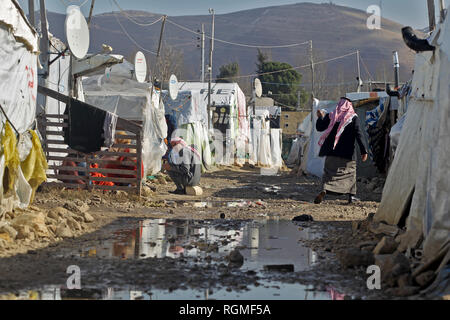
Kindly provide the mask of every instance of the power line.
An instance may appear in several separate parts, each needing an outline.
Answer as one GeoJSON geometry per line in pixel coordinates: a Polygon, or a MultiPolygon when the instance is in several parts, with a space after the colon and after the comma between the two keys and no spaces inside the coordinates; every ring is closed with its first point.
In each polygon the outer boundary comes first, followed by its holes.
{"type": "Polygon", "coordinates": [[[131,41],[140,49],[154,55],[156,55],[158,54],[154,52],[143,47],[138,43],[131,37],[123,26],[120,22],[118,18],[116,13],[112,13],[114,16],[117,22],[120,26],[125,35],[129,38],[130,42],[131,41]]]}
{"type": "Polygon", "coordinates": [[[141,23],[133,19],[126,11],[122,9],[116,0],[112,0],[123,15],[129,20],[135,24],[140,26],[145,27],[151,26],[155,24],[163,19],[163,16],[162,16],[158,19],[150,23],[141,23]]]}
{"type": "Polygon", "coordinates": [[[363,66],[365,69],[365,70],[369,77],[369,79],[374,79],[368,69],[363,59],[361,58],[363,57],[360,57],[361,63],[362,61],[363,66]]]}
{"type": "MultiPolygon", "coordinates": [[[[238,43],[228,41],[219,39],[215,37],[214,36],[214,41],[222,42],[223,43],[237,46],[253,48],[269,49],[276,48],[286,48],[298,46],[307,44],[309,41],[304,42],[300,43],[296,43],[284,45],[254,45],[238,43]]],[[[197,34],[200,34],[194,30],[188,28],[174,22],[168,19],[166,21],[177,27],[188,32],[199,35],[197,34]]],[[[205,38],[212,39],[212,37],[205,34],[205,38]]]]}
{"type": "MultiPolygon", "coordinates": [[[[245,75],[243,76],[237,76],[220,78],[216,78],[216,80],[234,79],[239,78],[253,77],[257,77],[261,75],[265,75],[278,73],[287,71],[292,70],[306,68],[311,66],[311,64],[307,64],[307,65],[298,66],[275,71],[256,74],[245,75]]],[[[356,51],[348,54],[333,58],[313,63],[316,65],[326,63],[337,60],[356,54],[357,53],[356,51]]]]}

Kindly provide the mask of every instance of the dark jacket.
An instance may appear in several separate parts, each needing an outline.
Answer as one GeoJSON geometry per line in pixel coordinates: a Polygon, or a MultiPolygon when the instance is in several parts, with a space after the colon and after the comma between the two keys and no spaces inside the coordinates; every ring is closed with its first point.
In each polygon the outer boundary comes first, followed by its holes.
{"type": "MultiPolygon", "coordinates": [[[[361,154],[366,154],[367,152],[362,140],[362,133],[360,129],[359,120],[357,116],[353,118],[352,122],[345,127],[334,150],[333,149],[336,134],[340,123],[336,122],[332,130],[324,142],[320,150],[319,155],[320,157],[327,156],[335,156],[351,160],[355,160],[355,140],[359,147],[361,154]]],[[[318,118],[316,125],[317,131],[322,132],[327,129],[331,121],[328,113],[324,118],[318,118]]]]}
{"type": "MultiPolygon", "coordinates": [[[[168,157],[168,161],[171,167],[170,171],[186,177],[186,181],[187,185],[191,186],[195,186],[199,184],[201,175],[201,159],[188,147],[183,147],[179,152],[179,157],[177,161],[174,161],[171,156],[168,157]]],[[[170,151],[175,153],[175,150],[170,151]]]]}

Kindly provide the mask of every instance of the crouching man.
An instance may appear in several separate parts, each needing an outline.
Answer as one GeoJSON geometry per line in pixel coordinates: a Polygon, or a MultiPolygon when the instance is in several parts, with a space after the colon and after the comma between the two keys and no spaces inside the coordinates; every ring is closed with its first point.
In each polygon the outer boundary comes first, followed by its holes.
{"type": "Polygon", "coordinates": [[[184,140],[178,137],[176,138],[172,138],[170,142],[172,148],[168,156],[168,162],[164,164],[164,168],[175,184],[177,188],[177,190],[170,192],[176,194],[186,194],[186,187],[194,187],[199,185],[201,174],[201,158],[198,152],[195,148],[188,146],[184,140]]]}

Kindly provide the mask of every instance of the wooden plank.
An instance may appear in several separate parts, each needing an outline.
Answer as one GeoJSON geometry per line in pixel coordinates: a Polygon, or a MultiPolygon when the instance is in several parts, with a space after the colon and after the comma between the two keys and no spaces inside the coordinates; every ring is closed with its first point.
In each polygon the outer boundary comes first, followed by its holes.
{"type": "Polygon", "coordinates": [[[47,174],[47,177],[50,178],[54,178],[60,180],[81,180],[86,181],[88,180],[86,176],[65,175],[62,174],[47,174]]]}
{"type": "Polygon", "coordinates": [[[45,114],[45,118],[58,119],[68,119],[68,115],[62,114],[45,114]]]}
{"type": "MultiPolygon", "coordinates": [[[[92,159],[87,161],[91,164],[94,163],[101,164],[122,165],[132,166],[136,166],[136,162],[132,161],[119,161],[115,160],[99,159],[92,159]]],[[[65,160],[69,161],[80,162],[85,162],[85,158],[84,157],[80,158],[73,157],[53,156],[49,156],[48,155],[47,160],[61,161],[65,161],[65,160]]]]}
{"type": "Polygon", "coordinates": [[[90,180],[90,181],[94,181],[103,182],[101,181],[110,182],[114,182],[131,183],[136,183],[136,179],[134,178],[127,178],[109,177],[92,177],[91,175],[90,180]]]}
{"type": "Polygon", "coordinates": [[[137,145],[133,144],[115,144],[111,146],[111,148],[115,148],[128,149],[137,149],[137,145]]]}
{"type": "Polygon", "coordinates": [[[46,182],[42,184],[48,186],[50,186],[60,187],[63,188],[63,187],[70,188],[77,188],[86,189],[86,184],[78,184],[59,182],[46,182]]]}
{"type": "Polygon", "coordinates": [[[75,166],[77,167],[71,166],[65,166],[53,165],[49,165],[48,168],[50,169],[54,169],[64,171],[85,171],[86,168],[85,167],[75,166]]]}
{"type": "Polygon", "coordinates": [[[47,127],[68,127],[68,123],[59,122],[61,123],[55,122],[44,122],[43,125],[45,125],[47,127]]]}
{"type": "Polygon", "coordinates": [[[45,131],[46,135],[64,136],[64,132],[62,131],[53,131],[47,130],[45,131]]]}
{"type": "Polygon", "coordinates": [[[53,144],[64,145],[68,145],[63,141],[65,140],[59,140],[47,139],[47,144],[53,144]]]}
{"type": "Polygon", "coordinates": [[[137,174],[136,176],[137,180],[138,192],[139,196],[141,196],[142,180],[141,182],[142,170],[142,144],[141,137],[140,133],[138,133],[136,138],[137,148],[137,174]]]}
{"type": "MultiPolygon", "coordinates": [[[[119,152],[103,151],[99,151],[94,153],[96,154],[94,155],[101,155],[122,156],[131,158],[135,158],[137,155],[137,153],[119,152]]],[[[93,160],[94,162],[96,161],[94,160],[93,160]]]]}
{"type": "Polygon", "coordinates": [[[109,190],[118,190],[133,191],[137,192],[137,187],[135,186],[106,186],[94,185],[93,184],[92,189],[109,190]]]}
{"type": "MultiPolygon", "coordinates": [[[[120,174],[136,176],[136,170],[117,169],[109,168],[90,168],[90,172],[94,172],[106,174],[120,174]]],[[[85,169],[84,166],[83,169],[85,169]]]]}

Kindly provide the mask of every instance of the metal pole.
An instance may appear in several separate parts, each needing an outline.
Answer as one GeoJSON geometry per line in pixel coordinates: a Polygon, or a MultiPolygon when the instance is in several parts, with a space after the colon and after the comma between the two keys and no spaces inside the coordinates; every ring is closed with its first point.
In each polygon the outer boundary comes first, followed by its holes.
{"type": "Polygon", "coordinates": [[[360,52],[361,51],[357,50],[357,64],[358,80],[358,85],[357,92],[360,92],[361,90],[361,83],[362,85],[361,77],[360,60],[360,52]]]}
{"type": "Polygon", "coordinates": [[[394,66],[395,78],[395,88],[396,90],[399,86],[399,67],[400,69],[398,53],[399,52],[395,51],[393,53],[394,66]]]}
{"type": "Polygon", "coordinates": [[[204,24],[202,24],[201,35],[201,82],[204,83],[205,81],[205,37],[204,24]]]}
{"type": "Polygon", "coordinates": [[[31,25],[35,28],[35,15],[34,0],[28,0],[29,17],[31,25]]]}
{"type": "Polygon", "coordinates": [[[47,18],[46,13],[45,0],[40,0],[40,4],[41,26],[41,30],[42,34],[41,45],[42,50],[41,51],[42,61],[41,61],[44,68],[44,78],[47,78],[48,72],[48,59],[49,43],[47,25],[47,18]]]}
{"type": "Polygon", "coordinates": [[[212,64],[214,45],[214,24],[215,20],[214,9],[210,8],[209,11],[212,15],[212,33],[210,44],[210,50],[209,65],[208,69],[209,73],[208,92],[208,111],[209,123],[211,120],[211,113],[210,115],[211,109],[211,93],[212,71],[212,64]]]}
{"type": "Polygon", "coordinates": [[[443,23],[444,20],[446,15],[445,2],[445,0],[441,0],[439,1],[440,9],[440,23],[443,23]]]}
{"type": "Polygon", "coordinates": [[[313,47],[312,40],[310,40],[310,54],[311,72],[311,86],[312,84],[311,91],[312,97],[314,97],[315,83],[314,65],[313,58],[313,47]]]}
{"type": "Polygon", "coordinates": [[[429,30],[430,32],[434,30],[436,25],[435,14],[435,5],[434,0],[427,0],[428,6],[429,27],[429,30]]]}
{"type": "Polygon", "coordinates": [[[88,22],[88,27],[90,27],[91,17],[92,19],[93,10],[95,2],[95,0],[92,0],[91,3],[91,5],[88,19],[87,24],[88,22]]]}
{"type": "Polygon", "coordinates": [[[163,36],[164,29],[167,16],[165,15],[164,14],[163,18],[160,34],[159,42],[158,47],[157,53],[157,57],[160,57],[160,53],[161,47],[163,36]]]}

